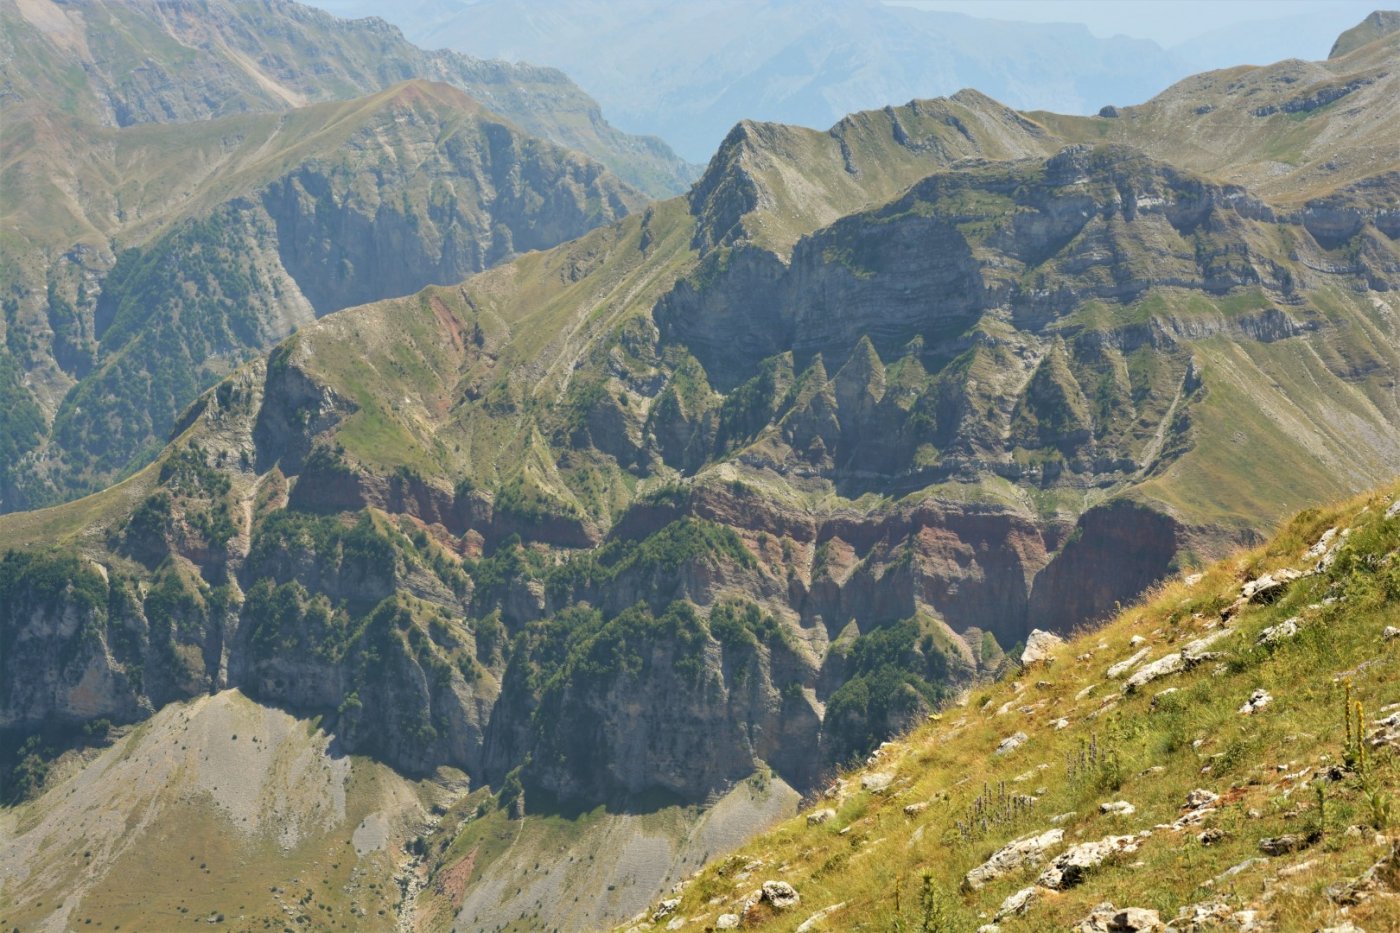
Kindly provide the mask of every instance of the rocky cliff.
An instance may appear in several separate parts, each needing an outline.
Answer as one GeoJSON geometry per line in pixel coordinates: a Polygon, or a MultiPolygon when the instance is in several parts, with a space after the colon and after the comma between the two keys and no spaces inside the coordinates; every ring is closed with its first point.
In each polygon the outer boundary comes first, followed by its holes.
{"type": "MultiPolygon", "coordinates": [[[[47,444],[6,470],[4,501],[9,509],[65,498],[104,485],[148,461],[184,407],[226,372],[307,322],[342,307],[408,294],[431,282],[450,283],[528,250],[546,248],[619,218],[643,200],[595,161],[525,135],[463,94],[445,86],[414,81],[352,105],[322,104],[284,116],[214,120],[197,133],[218,139],[220,170],[192,180],[198,186],[152,240],[105,257],[97,253],[49,268],[48,315],[65,341],[53,359],[71,384],[57,403],[47,444]]],[[[153,131],[141,148],[183,147],[193,130],[181,125],[153,131]]],[[[25,350],[37,371],[42,350],[25,350]]]]}
{"type": "Polygon", "coordinates": [[[37,507],[93,491],[148,461],[164,440],[172,417],[206,387],[317,314],[453,281],[525,251],[553,246],[621,216],[651,196],[680,192],[692,170],[656,140],[627,136],[608,126],[593,102],[558,71],[419,50],[380,20],[345,21],[293,2],[34,2],[0,6],[0,78],[4,84],[6,222],[13,232],[0,247],[6,283],[0,327],[0,399],[13,414],[0,423],[0,511],[37,507]]]}

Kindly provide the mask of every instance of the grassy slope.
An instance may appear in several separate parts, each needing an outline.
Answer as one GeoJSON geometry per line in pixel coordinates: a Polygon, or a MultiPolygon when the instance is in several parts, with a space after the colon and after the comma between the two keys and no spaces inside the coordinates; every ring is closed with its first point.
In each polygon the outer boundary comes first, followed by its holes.
{"type": "Polygon", "coordinates": [[[1389,120],[1375,119],[1373,109],[1395,99],[1400,82],[1393,65],[1400,50],[1400,34],[1393,33],[1375,39],[1327,62],[1285,61],[1261,67],[1241,66],[1188,77],[1142,105],[1119,108],[1116,118],[1084,117],[1037,112],[1030,115],[1067,142],[1118,142],[1135,146],[1160,159],[1222,180],[1249,186],[1253,193],[1288,209],[1364,178],[1395,170],[1400,164],[1400,152],[1394,144],[1394,126],[1389,120]],[[1356,85],[1341,97],[1308,109],[1283,109],[1329,88],[1344,88],[1355,81],[1356,85]]]}
{"type": "Polygon", "coordinates": [[[1003,160],[1049,155],[1063,144],[1042,127],[976,91],[963,91],[953,96],[849,115],[826,132],[782,124],[745,122],[734,132],[744,132],[740,142],[732,132],[706,176],[724,164],[727,171],[741,171],[752,179],[758,191],[756,209],[743,218],[743,229],[752,242],[786,256],[800,237],[853,212],[888,201],[918,180],[963,158],[1003,160]]]}
{"type": "Polygon", "coordinates": [[[1375,897],[1345,913],[1323,893],[1328,886],[1358,875],[1386,853],[1400,824],[1392,803],[1400,782],[1400,759],[1393,748],[1368,749],[1367,764],[1326,785],[1324,818],[1313,778],[1347,756],[1343,712],[1347,682],[1367,724],[1400,701],[1394,670],[1400,642],[1381,640],[1383,627],[1400,623],[1400,516],[1383,517],[1400,488],[1299,514],[1265,547],[1212,566],[1197,583],[1170,582],[1099,630],[1086,632],[1056,652],[1053,664],[1011,673],[888,747],[866,768],[841,775],[840,785],[835,818],[816,826],[799,817],[707,868],[690,883],[675,916],[690,918],[682,928],[710,927],[765,879],[787,879],[802,894],[802,906],[779,914],[759,910],[745,928],[791,930],[820,908],[845,903],[813,929],[918,929],[922,880],[927,873],[949,929],[970,929],[989,921],[1005,897],[1034,882],[1042,867],[1017,871],[975,892],[959,893],[963,875],[1010,840],[1060,825],[1067,845],[1151,829],[1137,853],[1114,858],[1065,893],[1044,891],[1026,916],[1002,921],[1004,931],[1070,927],[1101,901],[1158,910],[1166,921],[1185,905],[1219,897],[1235,909],[1252,908],[1284,930],[1311,930],[1349,918],[1367,930],[1400,925],[1400,901],[1375,897]],[[1214,646],[1221,657],[1128,694],[1104,671],[1139,650],[1129,639],[1146,638],[1147,664],[1213,629],[1246,580],[1280,567],[1306,567],[1302,552],[1333,526],[1352,530],[1332,569],[1298,581],[1274,604],[1247,607],[1233,621],[1233,633],[1214,646]],[[1005,794],[1034,794],[1035,804],[1006,820],[994,818],[965,838],[957,827],[981,795],[998,800],[1004,783],[1005,794]],[[1230,878],[1215,881],[1225,870],[1259,856],[1261,838],[1322,829],[1321,839],[1301,852],[1255,862],[1230,878]],[[1199,825],[1180,831],[1157,827],[1181,816],[1188,792],[1199,787],[1221,794],[1225,802],[1199,825]],[[1297,615],[1304,620],[1302,633],[1272,649],[1255,644],[1262,629],[1297,615]],[[860,777],[877,770],[895,775],[889,791],[878,795],[861,790],[860,777]],[[1258,687],[1273,695],[1273,703],[1248,718],[1236,712],[1258,687]],[[1120,799],[1135,805],[1135,816],[1103,816],[1098,804],[1120,799]],[[993,754],[998,743],[1019,730],[1030,737],[1023,747],[1004,755],[993,754]],[[1207,847],[1196,836],[1213,827],[1224,837],[1207,847]],[[1093,746],[1098,763],[1079,764],[1093,746]],[[928,805],[910,816],[906,806],[928,805]]]}

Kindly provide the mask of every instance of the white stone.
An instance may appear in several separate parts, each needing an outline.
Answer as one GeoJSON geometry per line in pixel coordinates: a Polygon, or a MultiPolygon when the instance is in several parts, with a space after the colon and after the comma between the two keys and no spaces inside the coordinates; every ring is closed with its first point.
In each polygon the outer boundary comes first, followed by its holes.
{"type": "Polygon", "coordinates": [[[1124,676],[1150,653],[1150,647],[1143,647],[1131,656],[1109,667],[1106,672],[1106,676],[1111,679],[1117,679],[1124,676]]]}
{"type": "Polygon", "coordinates": [[[1101,840],[1075,845],[1056,857],[1036,881],[1039,886],[1055,890],[1063,890],[1076,885],[1083,881],[1088,871],[1100,865],[1112,855],[1137,852],[1137,836],[1108,836],[1101,840]]]}
{"type": "Polygon", "coordinates": [[[1027,639],[1026,646],[1021,656],[1022,666],[1040,662],[1051,662],[1053,658],[1053,653],[1065,644],[1062,638],[1052,633],[1036,629],[1031,632],[1027,639]]]}
{"type": "Polygon", "coordinates": [[[999,849],[985,862],[969,871],[964,878],[966,888],[976,890],[1026,865],[1038,864],[1048,850],[1059,844],[1063,840],[1064,832],[1058,828],[1041,833],[1025,836],[1011,842],[999,849]]]}
{"type": "Polygon", "coordinates": [[[1008,917],[1024,915],[1035,902],[1037,895],[1037,888],[1033,886],[1028,886],[1010,895],[1003,901],[994,917],[994,921],[999,921],[1008,917]]]}
{"type": "Polygon", "coordinates": [[[995,754],[1002,755],[1010,752],[1021,746],[1029,739],[1025,732],[1017,732],[1001,741],[995,749],[995,754]]]}
{"type": "Polygon", "coordinates": [[[822,920],[846,907],[846,902],[841,902],[822,909],[813,914],[797,927],[795,933],[811,933],[822,920]]]}
{"type": "Polygon", "coordinates": [[[716,921],[716,929],[722,930],[739,928],[740,918],[737,914],[727,913],[729,914],[721,914],[716,921]]]}
{"type": "Polygon", "coordinates": [[[1274,698],[1266,691],[1261,688],[1255,690],[1251,695],[1248,701],[1239,708],[1238,712],[1243,715],[1252,715],[1270,704],[1274,698]]]}
{"type": "Polygon", "coordinates": [[[790,883],[778,880],[769,880],[762,883],[762,899],[770,904],[774,909],[785,910],[800,904],[800,896],[790,883]]]}
{"type": "Polygon", "coordinates": [[[1124,683],[1123,693],[1131,693],[1155,680],[1180,671],[1186,667],[1181,653],[1171,653],[1139,669],[1124,683]]]}
{"type": "Polygon", "coordinates": [[[1129,802],[1120,800],[1102,803],[1099,807],[1099,812],[1102,814],[1120,816],[1128,816],[1132,815],[1136,812],[1136,808],[1129,802]]]}
{"type": "Polygon", "coordinates": [[[894,774],[890,772],[872,772],[861,777],[860,784],[862,789],[872,793],[879,793],[889,788],[894,779],[894,774]]]}

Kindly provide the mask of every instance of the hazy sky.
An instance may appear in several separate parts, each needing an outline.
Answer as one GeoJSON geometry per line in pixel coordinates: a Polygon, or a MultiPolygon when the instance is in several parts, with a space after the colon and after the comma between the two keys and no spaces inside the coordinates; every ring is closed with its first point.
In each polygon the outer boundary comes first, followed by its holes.
{"type": "Polygon", "coordinates": [[[1094,34],[1105,37],[1121,34],[1154,40],[1167,47],[1215,30],[1243,22],[1300,17],[1334,17],[1337,28],[1324,42],[1329,46],[1337,33],[1361,20],[1374,9],[1396,6],[1383,0],[906,0],[907,4],[933,10],[955,11],[979,17],[1023,21],[1085,23],[1094,34]]]}

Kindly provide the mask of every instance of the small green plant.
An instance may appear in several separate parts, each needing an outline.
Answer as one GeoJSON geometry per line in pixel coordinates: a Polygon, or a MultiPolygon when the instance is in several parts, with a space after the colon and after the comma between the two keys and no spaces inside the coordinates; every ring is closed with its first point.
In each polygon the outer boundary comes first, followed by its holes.
{"type": "Polygon", "coordinates": [[[1371,813],[1371,825],[1379,832],[1385,833],[1392,824],[1393,816],[1393,800],[1390,794],[1386,793],[1383,789],[1376,787],[1368,791],[1367,798],[1371,813]]]}
{"type": "Polygon", "coordinates": [[[952,919],[945,899],[934,884],[931,873],[925,872],[922,877],[922,888],[920,894],[920,933],[949,933],[953,928],[952,919]]]}

